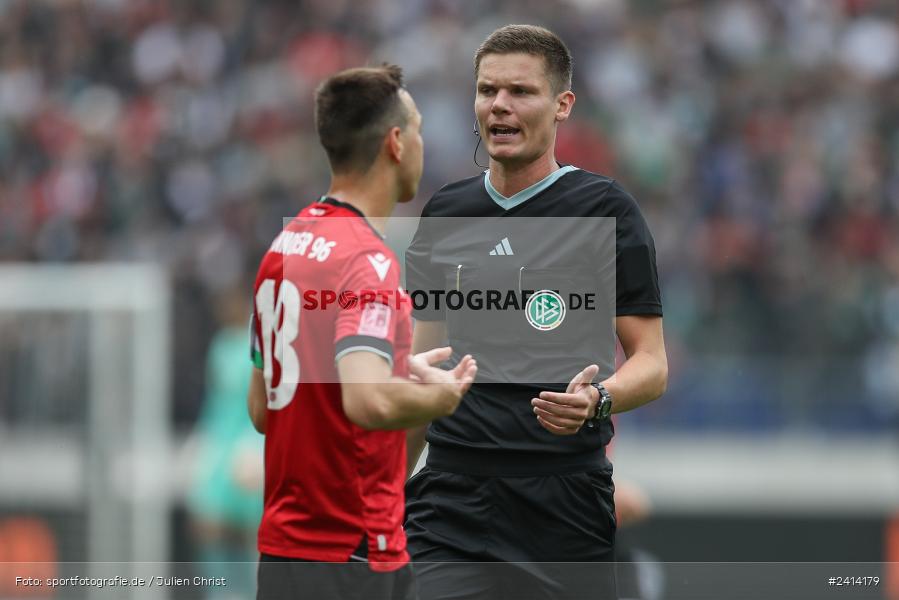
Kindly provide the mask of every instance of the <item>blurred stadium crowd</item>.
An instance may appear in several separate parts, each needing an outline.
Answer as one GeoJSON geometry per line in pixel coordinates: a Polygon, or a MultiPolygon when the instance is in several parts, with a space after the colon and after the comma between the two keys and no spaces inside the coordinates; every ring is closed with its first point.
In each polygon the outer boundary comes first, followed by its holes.
{"type": "Polygon", "coordinates": [[[327,166],[312,129],[312,93],[319,79],[340,68],[385,60],[400,63],[424,118],[425,176],[417,200],[399,214],[415,215],[432,192],[450,180],[478,173],[474,163],[472,54],[493,28],[513,21],[544,24],[563,36],[575,56],[575,117],[560,129],[559,160],[616,177],[637,198],[656,236],[672,375],[668,397],[632,416],[640,427],[775,429],[793,426],[872,430],[895,426],[899,405],[899,9],[894,2],[792,0],[764,1],[558,0],[0,0],[0,261],[160,261],[171,268],[175,292],[175,417],[182,425],[195,419],[205,390],[202,364],[222,311],[232,309],[235,297],[249,301],[250,279],[260,256],[287,217],[318,197],[327,187],[327,166]]]}

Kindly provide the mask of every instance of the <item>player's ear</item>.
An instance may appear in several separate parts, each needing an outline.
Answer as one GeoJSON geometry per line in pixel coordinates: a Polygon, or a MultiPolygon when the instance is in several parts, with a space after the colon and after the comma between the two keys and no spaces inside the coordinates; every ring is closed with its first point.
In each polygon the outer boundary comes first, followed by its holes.
{"type": "Polygon", "coordinates": [[[570,89],[557,95],[556,99],[557,103],[557,108],[555,116],[555,121],[558,123],[562,122],[568,119],[576,99],[574,93],[570,89]]]}
{"type": "Polygon", "coordinates": [[[385,138],[385,148],[388,158],[397,163],[401,162],[403,150],[403,145],[401,137],[402,131],[400,128],[395,126],[390,128],[385,138]]]}

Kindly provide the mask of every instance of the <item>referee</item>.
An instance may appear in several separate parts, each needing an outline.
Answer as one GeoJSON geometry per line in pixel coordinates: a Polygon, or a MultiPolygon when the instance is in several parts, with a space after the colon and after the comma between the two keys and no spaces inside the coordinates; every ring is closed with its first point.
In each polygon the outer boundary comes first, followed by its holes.
{"type": "Polygon", "coordinates": [[[632,410],[663,395],[667,384],[667,362],[662,333],[662,310],[652,235],[634,199],[612,178],[557,163],[554,153],[557,126],[568,118],[576,100],[571,88],[572,62],[568,48],[555,34],[541,27],[510,24],[491,33],[474,56],[476,129],[489,155],[489,168],[484,174],[446,185],[426,203],[419,228],[406,254],[407,288],[420,299],[434,297],[434,291],[463,293],[493,287],[529,294],[546,292],[538,319],[554,312],[558,318],[551,324],[534,322],[529,304],[481,318],[470,306],[460,312],[430,303],[415,306],[414,353],[444,345],[447,338],[456,351],[478,356],[479,376],[455,414],[408,432],[408,469],[414,468],[426,441],[430,444],[426,466],[407,482],[406,532],[422,599],[616,598],[614,488],[605,448],[614,433],[608,413],[632,410]],[[565,291],[610,290],[609,319],[565,305],[565,291]],[[598,221],[614,223],[606,250],[600,236],[572,236],[571,223],[598,221]],[[542,378],[541,368],[563,362],[565,378],[542,378]],[[522,230],[520,225],[538,219],[548,224],[538,236],[522,230]],[[615,371],[614,342],[616,335],[627,359],[615,371]],[[526,312],[533,328],[512,326],[510,318],[526,312]],[[598,345],[606,346],[606,359],[593,359],[598,345]]]}

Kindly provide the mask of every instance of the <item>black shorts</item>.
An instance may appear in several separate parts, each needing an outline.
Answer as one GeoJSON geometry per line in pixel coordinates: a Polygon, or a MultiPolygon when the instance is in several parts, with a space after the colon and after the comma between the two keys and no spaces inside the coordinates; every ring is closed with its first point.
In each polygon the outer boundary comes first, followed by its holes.
{"type": "Polygon", "coordinates": [[[406,532],[422,600],[529,599],[563,600],[616,598],[614,538],[616,529],[611,471],[607,469],[554,475],[504,476],[473,475],[440,470],[427,466],[407,482],[406,532]]]}
{"type": "Polygon", "coordinates": [[[367,562],[357,561],[342,563],[331,563],[308,561],[272,556],[263,554],[260,558],[258,574],[257,600],[417,600],[417,588],[411,565],[406,565],[398,570],[384,573],[371,571],[367,562]]]}

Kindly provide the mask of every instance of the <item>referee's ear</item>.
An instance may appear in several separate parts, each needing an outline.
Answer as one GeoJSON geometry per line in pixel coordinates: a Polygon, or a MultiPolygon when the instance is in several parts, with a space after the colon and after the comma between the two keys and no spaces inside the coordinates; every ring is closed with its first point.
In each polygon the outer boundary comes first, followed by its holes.
{"type": "Polygon", "coordinates": [[[568,119],[576,99],[575,95],[570,89],[557,95],[556,100],[557,103],[555,117],[555,123],[561,123],[568,119]]]}

